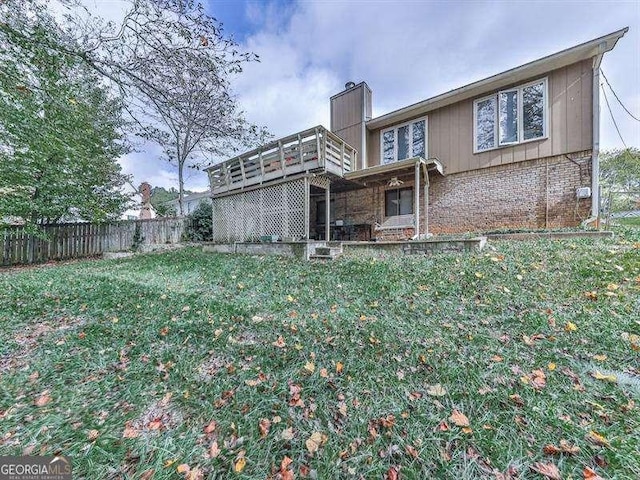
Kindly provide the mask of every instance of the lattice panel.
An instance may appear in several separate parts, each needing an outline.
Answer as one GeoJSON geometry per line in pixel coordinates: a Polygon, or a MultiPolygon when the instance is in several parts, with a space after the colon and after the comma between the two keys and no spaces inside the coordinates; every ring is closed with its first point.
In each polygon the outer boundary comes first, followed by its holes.
{"type": "Polygon", "coordinates": [[[219,198],[213,198],[213,240],[217,242],[258,241],[262,235],[277,235],[282,238],[295,239],[302,239],[305,233],[305,193],[304,180],[300,179],[219,198]]]}

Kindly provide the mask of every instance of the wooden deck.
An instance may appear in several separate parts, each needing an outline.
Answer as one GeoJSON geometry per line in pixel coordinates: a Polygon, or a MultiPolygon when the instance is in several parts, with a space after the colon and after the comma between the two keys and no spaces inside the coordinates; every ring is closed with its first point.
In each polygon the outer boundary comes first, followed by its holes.
{"type": "Polygon", "coordinates": [[[239,190],[252,186],[276,181],[302,173],[327,173],[342,177],[356,165],[356,150],[336,135],[322,127],[318,126],[275,141],[207,169],[213,195],[239,190]]]}

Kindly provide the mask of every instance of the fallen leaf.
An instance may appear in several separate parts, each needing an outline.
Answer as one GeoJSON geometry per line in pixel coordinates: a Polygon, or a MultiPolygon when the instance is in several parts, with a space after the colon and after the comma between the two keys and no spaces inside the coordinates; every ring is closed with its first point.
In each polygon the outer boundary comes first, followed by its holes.
{"type": "Polygon", "coordinates": [[[169,327],[167,326],[165,326],[161,328],[159,333],[160,333],[161,336],[165,336],[168,335],[169,331],[169,327]]]}
{"type": "Polygon", "coordinates": [[[311,454],[317,452],[320,447],[327,441],[328,437],[320,432],[314,432],[309,439],[308,438],[305,442],[307,449],[311,454]]]}
{"type": "Polygon", "coordinates": [[[398,466],[391,466],[388,470],[386,476],[386,480],[398,480],[399,478],[399,473],[400,467],[398,466]]]}
{"type": "Polygon", "coordinates": [[[449,420],[457,426],[462,427],[468,427],[469,425],[469,421],[467,417],[462,413],[456,409],[455,408],[452,412],[451,417],[450,415],[449,420]]]}
{"type": "Polygon", "coordinates": [[[280,480],[294,480],[294,475],[293,471],[288,468],[294,461],[286,455],[281,462],[280,471],[280,480]]]}
{"type": "Polygon", "coordinates": [[[273,345],[278,348],[284,348],[286,345],[286,343],[283,337],[281,336],[279,336],[277,340],[271,343],[273,345]]]}
{"type": "Polygon", "coordinates": [[[43,407],[49,403],[52,399],[52,398],[49,394],[49,390],[45,390],[47,391],[42,392],[38,398],[34,401],[35,406],[39,407],[43,407]]]}
{"type": "Polygon", "coordinates": [[[516,405],[520,407],[524,406],[524,401],[520,395],[518,394],[513,394],[509,396],[510,400],[512,400],[516,405]]]}
{"type": "Polygon", "coordinates": [[[585,436],[586,440],[598,446],[604,446],[608,447],[609,443],[604,436],[592,430],[585,436]]]}
{"type": "Polygon", "coordinates": [[[266,418],[262,418],[259,422],[259,430],[261,438],[265,438],[268,435],[271,424],[270,420],[266,418]]]}
{"type": "Polygon", "coordinates": [[[152,420],[147,424],[147,428],[150,430],[160,430],[164,426],[161,418],[157,418],[152,420]]]}
{"type": "Polygon", "coordinates": [[[139,478],[141,480],[151,480],[153,477],[155,473],[155,470],[153,469],[149,469],[142,473],[139,478]]]}
{"type": "Polygon", "coordinates": [[[564,440],[560,440],[560,445],[558,446],[551,444],[546,445],[543,449],[543,452],[548,455],[558,455],[562,453],[572,455],[576,454],[580,452],[580,448],[574,445],[570,444],[564,440]]]}
{"type": "Polygon", "coordinates": [[[445,396],[447,393],[446,389],[440,384],[436,384],[434,385],[428,386],[427,390],[427,394],[431,396],[435,396],[439,397],[441,396],[445,396]]]}
{"type": "Polygon", "coordinates": [[[556,368],[557,367],[555,363],[551,362],[548,365],[548,370],[550,371],[554,371],[556,368]]]}
{"type": "Polygon", "coordinates": [[[281,434],[281,438],[284,440],[289,441],[293,439],[294,437],[294,432],[292,427],[291,427],[284,429],[281,434]]]}
{"type": "Polygon", "coordinates": [[[603,477],[599,476],[593,469],[589,467],[585,467],[583,471],[583,475],[585,480],[604,480],[603,477]]]}
{"type": "Polygon", "coordinates": [[[421,399],[423,396],[424,395],[420,392],[416,392],[418,391],[414,392],[410,392],[408,396],[410,400],[414,401],[417,400],[421,399]]]}
{"type": "Polygon", "coordinates": [[[99,431],[94,429],[93,429],[88,432],[87,437],[89,441],[93,441],[97,439],[99,435],[99,431]]]}
{"type": "Polygon", "coordinates": [[[182,312],[188,312],[190,310],[190,306],[185,306],[182,308],[182,312]]]}
{"type": "Polygon", "coordinates": [[[320,377],[324,378],[328,378],[329,376],[328,372],[326,368],[321,368],[319,372],[320,377]]]}
{"type": "Polygon", "coordinates": [[[315,371],[315,364],[312,362],[306,362],[304,366],[304,369],[306,373],[311,374],[315,371]]]}
{"type": "Polygon", "coordinates": [[[209,454],[211,458],[216,458],[220,455],[221,451],[216,440],[211,445],[209,449],[209,454]]]}
{"type": "Polygon", "coordinates": [[[497,363],[504,361],[502,360],[504,359],[500,356],[498,355],[494,355],[491,357],[491,361],[497,363]]]}
{"type": "Polygon", "coordinates": [[[610,382],[615,383],[617,383],[617,378],[615,375],[609,374],[603,374],[599,371],[591,372],[591,376],[596,379],[610,382]]]}
{"type": "Polygon", "coordinates": [[[129,422],[126,422],[122,437],[125,438],[137,438],[139,435],[139,431],[131,426],[129,422]]]}
{"type": "Polygon", "coordinates": [[[186,474],[191,470],[188,464],[180,464],[176,469],[177,473],[182,474],[186,474]]]}
{"type": "Polygon", "coordinates": [[[185,480],[204,480],[204,474],[202,470],[199,470],[201,469],[197,467],[192,469],[186,474],[185,480]]]}
{"type": "Polygon", "coordinates": [[[568,332],[576,331],[577,329],[577,327],[575,323],[571,322],[567,322],[565,326],[565,331],[568,332]]]}
{"type": "Polygon", "coordinates": [[[560,472],[555,464],[549,463],[537,462],[530,466],[531,470],[544,476],[552,480],[561,480],[560,472]]]}
{"type": "Polygon", "coordinates": [[[246,460],[244,456],[237,459],[234,465],[234,470],[237,474],[243,471],[246,465],[246,460]]]}
{"type": "Polygon", "coordinates": [[[405,445],[405,450],[413,459],[418,458],[419,455],[417,450],[416,449],[416,448],[411,445],[405,445]]]}
{"type": "Polygon", "coordinates": [[[214,420],[211,421],[211,422],[204,427],[204,433],[209,434],[213,433],[216,430],[217,426],[217,422],[214,420]]]}
{"type": "Polygon", "coordinates": [[[534,389],[539,390],[546,386],[546,376],[543,370],[537,369],[532,371],[529,377],[531,384],[534,389]]]}
{"type": "Polygon", "coordinates": [[[604,361],[608,358],[607,355],[603,354],[597,354],[592,356],[594,357],[593,358],[598,361],[604,361]]]}
{"type": "Polygon", "coordinates": [[[445,421],[441,421],[437,427],[436,426],[436,430],[441,431],[447,431],[449,430],[449,426],[448,425],[445,421]]]}
{"type": "Polygon", "coordinates": [[[588,291],[584,293],[584,296],[588,299],[593,301],[597,300],[597,292],[595,291],[588,291]]]}

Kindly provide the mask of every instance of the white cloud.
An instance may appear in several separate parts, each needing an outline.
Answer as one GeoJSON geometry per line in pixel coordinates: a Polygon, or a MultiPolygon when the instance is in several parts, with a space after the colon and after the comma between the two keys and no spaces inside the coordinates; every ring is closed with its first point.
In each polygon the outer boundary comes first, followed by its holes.
{"type": "MultiPolygon", "coordinates": [[[[345,82],[365,80],[373,90],[373,115],[379,115],[497,73],[629,25],[631,30],[613,51],[606,55],[603,67],[620,95],[638,115],[640,110],[634,100],[640,91],[640,3],[589,3],[577,8],[575,3],[545,3],[537,2],[510,4],[503,2],[333,2],[300,2],[274,20],[274,3],[252,3],[248,11],[255,24],[264,19],[256,34],[247,38],[242,47],[261,56],[262,63],[249,65],[236,81],[235,88],[250,120],[267,126],[277,135],[290,134],[319,122],[328,126],[329,97],[342,89],[345,82]]],[[[616,114],[627,145],[640,145],[639,125],[624,114],[616,114]]],[[[616,134],[607,127],[603,111],[601,144],[606,148],[622,145],[616,134]]]]}

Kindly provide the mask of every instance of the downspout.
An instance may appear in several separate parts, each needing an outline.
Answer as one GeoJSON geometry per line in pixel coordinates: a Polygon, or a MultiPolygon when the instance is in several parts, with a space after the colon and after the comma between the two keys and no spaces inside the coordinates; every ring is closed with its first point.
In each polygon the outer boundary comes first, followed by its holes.
{"type": "Polygon", "coordinates": [[[592,153],[592,176],[591,197],[592,201],[591,210],[591,216],[581,223],[584,228],[595,222],[596,228],[599,228],[600,201],[599,188],[599,140],[600,118],[599,96],[600,82],[600,67],[606,47],[606,43],[602,42],[598,48],[598,54],[594,57],[593,64],[592,104],[592,136],[593,140],[592,153]]]}

